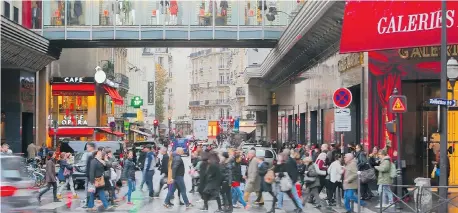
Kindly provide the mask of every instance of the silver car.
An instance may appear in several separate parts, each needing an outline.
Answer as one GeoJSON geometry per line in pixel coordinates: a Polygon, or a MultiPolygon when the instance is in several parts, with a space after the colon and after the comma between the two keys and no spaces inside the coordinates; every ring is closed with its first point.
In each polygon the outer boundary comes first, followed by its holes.
{"type": "Polygon", "coordinates": [[[24,210],[34,209],[38,205],[36,197],[39,190],[33,188],[34,182],[29,176],[26,170],[25,159],[21,157],[17,156],[5,155],[0,155],[1,171],[0,175],[1,181],[0,187],[1,199],[1,212],[12,212],[24,210]]]}

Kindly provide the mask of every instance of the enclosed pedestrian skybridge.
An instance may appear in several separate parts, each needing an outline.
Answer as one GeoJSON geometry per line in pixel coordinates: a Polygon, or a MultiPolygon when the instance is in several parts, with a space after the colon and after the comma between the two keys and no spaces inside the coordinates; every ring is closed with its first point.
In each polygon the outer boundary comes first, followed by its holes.
{"type": "Polygon", "coordinates": [[[38,16],[33,16],[32,25],[33,31],[49,39],[51,43],[63,48],[130,47],[231,47],[274,48],[287,25],[293,20],[296,13],[304,3],[300,1],[263,1],[237,0],[229,1],[221,0],[179,1],[152,0],[148,1],[121,0],[117,1],[100,0],[84,1],[70,0],[68,1],[44,1],[37,5],[33,5],[32,11],[39,11],[38,16]]]}

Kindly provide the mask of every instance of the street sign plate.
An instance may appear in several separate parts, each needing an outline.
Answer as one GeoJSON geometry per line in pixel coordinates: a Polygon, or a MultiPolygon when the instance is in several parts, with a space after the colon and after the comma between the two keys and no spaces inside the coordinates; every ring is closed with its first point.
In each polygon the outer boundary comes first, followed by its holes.
{"type": "Polygon", "coordinates": [[[456,100],[451,100],[436,98],[432,98],[434,99],[429,99],[429,104],[435,105],[452,106],[456,106],[456,100]]]}
{"type": "Polygon", "coordinates": [[[342,108],[340,109],[334,109],[334,126],[335,132],[347,132],[351,131],[351,116],[350,109],[346,108],[342,108]]]}
{"type": "Polygon", "coordinates": [[[336,90],[335,89],[333,96],[333,101],[335,105],[336,106],[340,108],[345,108],[349,106],[351,104],[352,100],[352,94],[350,90],[346,88],[340,88],[336,90]]]}
{"type": "Polygon", "coordinates": [[[389,99],[389,111],[392,113],[403,113],[407,112],[407,100],[406,96],[402,95],[391,95],[389,99]]]}

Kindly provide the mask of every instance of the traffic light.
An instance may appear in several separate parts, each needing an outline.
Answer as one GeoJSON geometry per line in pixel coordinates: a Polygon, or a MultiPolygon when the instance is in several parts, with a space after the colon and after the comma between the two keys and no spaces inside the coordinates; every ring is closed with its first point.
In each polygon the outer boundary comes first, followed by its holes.
{"type": "Polygon", "coordinates": [[[158,124],[158,120],[155,119],[153,122],[154,127],[157,127],[159,123],[158,124]]]}

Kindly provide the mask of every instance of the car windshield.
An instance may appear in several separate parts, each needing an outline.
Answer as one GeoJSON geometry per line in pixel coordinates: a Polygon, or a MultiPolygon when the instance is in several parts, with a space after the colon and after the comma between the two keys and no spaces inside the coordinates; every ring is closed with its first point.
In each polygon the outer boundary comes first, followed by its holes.
{"type": "Polygon", "coordinates": [[[26,170],[25,172],[26,165],[24,159],[19,157],[4,157],[6,158],[1,158],[1,178],[7,181],[19,181],[23,179],[28,177],[26,170]]]}
{"type": "Polygon", "coordinates": [[[84,152],[77,152],[79,153],[75,154],[74,161],[76,162],[80,162],[82,158],[82,157],[84,154],[84,152]]]}

